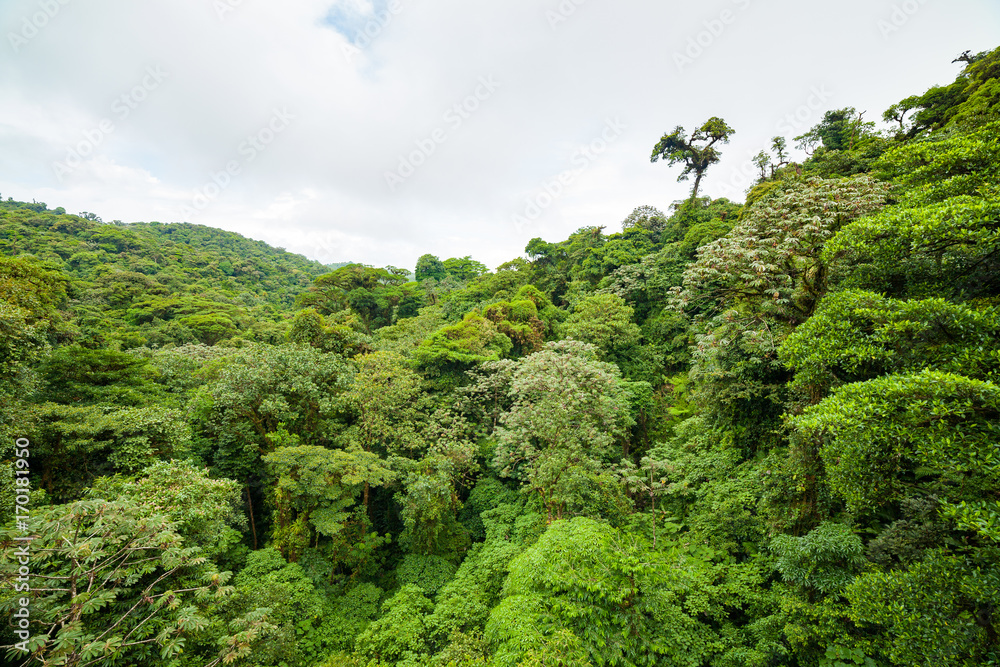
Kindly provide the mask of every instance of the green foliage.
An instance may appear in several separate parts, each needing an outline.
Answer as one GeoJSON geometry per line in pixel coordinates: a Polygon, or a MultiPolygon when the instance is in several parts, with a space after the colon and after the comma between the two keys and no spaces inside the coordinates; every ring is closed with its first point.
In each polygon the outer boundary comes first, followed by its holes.
{"type": "Polygon", "coordinates": [[[313,308],[308,308],[297,313],[287,334],[288,341],[294,344],[312,346],[322,351],[346,357],[352,357],[360,354],[372,352],[371,337],[364,334],[359,321],[356,327],[351,325],[357,320],[353,317],[339,318],[330,324],[313,308]]]}
{"type": "Polygon", "coordinates": [[[191,224],[138,223],[127,225],[109,225],[63,213],[47,211],[44,205],[14,205],[0,209],[0,255],[23,256],[13,260],[0,256],[0,294],[21,294],[36,302],[38,316],[50,323],[50,331],[62,337],[74,336],[86,346],[98,348],[113,343],[128,347],[193,343],[200,334],[207,343],[220,334],[229,336],[235,327],[243,338],[261,340],[267,328],[274,325],[275,310],[289,307],[314,277],[326,271],[323,265],[229,232],[191,224]],[[178,320],[186,316],[205,316],[188,323],[196,325],[194,331],[178,320]],[[10,278],[30,285],[29,292],[11,287],[10,278]]]}
{"type": "Polygon", "coordinates": [[[77,345],[59,347],[41,366],[41,399],[71,405],[86,405],[102,402],[129,405],[138,405],[156,396],[156,388],[144,372],[149,360],[133,354],[106,349],[93,350],[77,345]]]}
{"type": "Polygon", "coordinates": [[[804,134],[795,138],[801,145],[810,150],[819,145],[828,151],[845,151],[854,149],[858,144],[871,139],[874,122],[864,122],[861,114],[853,107],[827,111],[822,121],[804,134]]]}
{"type": "Polygon", "coordinates": [[[797,374],[792,385],[816,401],[831,387],[874,378],[884,374],[920,370],[925,368],[960,374],[979,379],[995,379],[1000,367],[1000,351],[997,346],[1000,335],[1000,321],[994,308],[974,309],[965,304],[954,304],[939,298],[910,301],[894,300],[871,292],[848,290],[825,298],[815,315],[789,336],[779,350],[782,361],[797,374]]]}
{"type": "MultiPolygon", "coordinates": [[[[230,233],[192,225],[103,223],[93,212],[72,216],[39,202],[0,201],[0,492],[0,514],[11,519],[20,490],[31,488],[32,591],[2,588],[0,610],[8,613],[30,594],[34,656],[8,655],[26,664],[329,667],[635,666],[802,667],[999,664],[1000,460],[997,202],[1000,198],[1000,51],[959,56],[965,67],[955,82],[903,100],[883,116],[894,127],[879,133],[854,108],[832,109],[800,139],[811,156],[791,164],[783,137],[753,158],[760,177],[743,204],[699,196],[699,186],[733,130],[716,117],[688,137],[682,128],[664,136],[652,154],[696,177],[691,197],[663,211],[641,205],[611,234],[599,225],[580,228],[561,241],[530,240],[526,255],[489,270],[470,258],[419,257],[415,272],[356,264],[321,265],[230,233]]],[[[8,528],[0,575],[13,585],[20,567],[8,528]]]]}
{"type": "Polygon", "coordinates": [[[888,376],[839,388],[831,396],[789,421],[800,437],[818,442],[832,488],[844,497],[851,508],[877,507],[899,495],[910,474],[939,474],[945,484],[949,477],[961,488],[963,475],[982,475],[993,483],[1000,479],[1000,458],[995,446],[1000,428],[1000,390],[993,384],[928,369],[920,373],[888,376]]]}
{"type": "Polygon", "coordinates": [[[576,305],[573,312],[562,326],[561,331],[565,337],[593,345],[597,348],[600,360],[615,363],[628,378],[653,378],[659,369],[656,356],[643,346],[641,329],[633,321],[634,310],[620,297],[613,294],[596,294],[585,298],[576,305]]]}
{"type": "Polygon", "coordinates": [[[861,576],[849,586],[846,593],[851,602],[850,614],[857,623],[880,625],[886,628],[890,640],[883,650],[895,664],[964,666],[993,664],[1000,659],[1000,644],[997,640],[1000,623],[994,612],[1000,599],[1000,578],[996,566],[997,551],[992,548],[975,557],[950,554],[943,550],[930,553],[926,559],[902,571],[876,572],[861,576]]]}
{"type": "Polygon", "coordinates": [[[536,288],[529,284],[520,288],[513,299],[497,302],[485,308],[484,314],[487,319],[494,323],[498,332],[508,337],[512,344],[511,356],[517,358],[540,350],[545,339],[552,331],[552,327],[556,312],[548,298],[536,288]]]}
{"type": "Polygon", "coordinates": [[[455,484],[465,468],[469,466],[472,448],[466,447],[464,453],[456,451],[454,458],[440,448],[418,462],[404,462],[403,491],[396,495],[396,501],[400,504],[404,530],[400,536],[400,542],[412,552],[425,555],[457,553],[467,540],[462,526],[457,521],[456,516],[461,507],[455,491],[455,484]]]}
{"type": "Polygon", "coordinates": [[[436,256],[429,254],[425,254],[418,259],[415,270],[415,278],[418,282],[423,281],[429,278],[431,279],[440,280],[446,277],[448,272],[443,262],[436,256]]]}
{"type": "Polygon", "coordinates": [[[552,524],[538,542],[515,560],[504,588],[504,599],[491,613],[485,636],[493,649],[496,665],[516,665],[531,652],[546,654],[545,643],[557,640],[552,635],[561,630],[570,632],[594,664],[651,665],[662,664],[701,665],[710,657],[716,637],[709,626],[697,617],[714,613],[711,597],[711,571],[707,564],[680,548],[668,554],[649,551],[642,540],[589,519],[580,517],[552,524]]]}
{"type": "Polygon", "coordinates": [[[309,544],[318,544],[321,536],[332,539],[336,542],[343,540],[346,523],[357,518],[349,511],[353,507],[355,498],[370,486],[383,486],[396,477],[375,454],[364,451],[333,450],[315,446],[280,447],[263,458],[269,474],[276,479],[271,491],[275,509],[274,532],[274,543],[288,560],[294,562],[309,544]]]}
{"type": "Polygon", "coordinates": [[[391,267],[380,269],[358,264],[348,264],[315,279],[308,292],[301,294],[297,300],[300,305],[314,307],[321,315],[328,315],[349,308],[359,317],[366,333],[393,324],[399,307],[415,313],[420,304],[416,292],[407,282],[407,271],[391,267]]]}
{"type": "Polygon", "coordinates": [[[408,554],[397,568],[395,573],[401,588],[411,584],[420,588],[425,595],[433,597],[444,585],[453,578],[457,568],[447,560],[439,556],[429,555],[408,554]]]}
{"type": "Polygon", "coordinates": [[[792,182],[751,208],[729,234],[700,249],[697,260],[684,274],[683,302],[698,304],[716,302],[715,308],[745,303],[779,317],[801,320],[810,315],[827,288],[826,268],[821,256],[824,244],[846,223],[880,209],[886,198],[886,188],[869,176],[845,180],[828,180],[814,179],[792,182]]]}
{"type": "Polygon", "coordinates": [[[487,361],[495,361],[507,355],[512,350],[512,342],[507,336],[499,332],[493,323],[475,311],[466,315],[460,323],[442,328],[424,340],[413,352],[413,359],[423,371],[433,378],[441,378],[443,382],[458,383],[462,373],[477,364],[487,361]]]}
{"type": "Polygon", "coordinates": [[[418,414],[414,406],[420,391],[420,378],[407,364],[404,358],[395,353],[379,351],[359,357],[356,361],[357,370],[352,384],[341,400],[343,407],[350,411],[353,423],[346,435],[350,442],[369,452],[396,454],[420,450],[425,443],[415,428],[418,414]]]}
{"type": "Polygon", "coordinates": [[[644,205],[636,208],[622,223],[622,230],[627,231],[633,228],[638,228],[655,232],[661,232],[667,228],[668,222],[666,215],[658,209],[652,206],[644,205]]]}
{"type": "Polygon", "coordinates": [[[65,276],[31,257],[8,258],[0,256],[0,291],[3,301],[22,312],[27,324],[38,326],[44,332],[54,334],[66,334],[62,310],[66,307],[69,294],[68,281],[65,276]]]}
{"type": "Polygon", "coordinates": [[[581,496],[605,463],[611,459],[633,422],[628,409],[628,399],[615,366],[596,360],[594,347],[574,340],[547,344],[545,349],[522,360],[513,375],[510,392],[515,404],[501,419],[494,467],[504,476],[520,480],[540,496],[550,516],[560,516],[566,511],[577,513],[583,510],[580,501],[581,496]]]}
{"type": "Polygon", "coordinates": [[[490,611],[500,602],[502,586],[509,572],[513,559],[534,543],[544,529],[541,515],[524,511],[522,503],[501,504],[480,513],[486,536],[484,542],[473,546],[459,567],[454,577],[439,590],[435,607],[429,623],[438,638],[457,632],[467,632],[484,626],[490,611]]]}
{"type": "MultiPolygon", "coordinates": [[[[220,608],[216,623],[227,632],[240,631],[233,636],[244,640],[228,661],[238,658],[242,664],[259,666],[313,664],[344,643],[343,624],[350,621],[339,610],[329,609],[322,596],[299,565],[285,561],[276,549],[268,548],[249,553],[246,565],[233,580],[235,592],[220,608]],[[246,618],[264,617],[266,624],[246,630],[246,618]]],[[[364,620],[365,610],[361,607],[356,613],[364,620]]]]}
{"type": "Polygon", "coordinates": [[[28,312],[4,300],[0,300],[0,396],[26,395],[35,389],[37,375],[33,371],[33,367],[38,363],[47,347],[43,327],[28,324],[28,312]]]}
{"type": "Polygon", "coordinates": [[[435,305],[420,309],[419,314],[412,317],[398,320],[395,324],[378,330],[373,337],[375,346],[380,350],[395,352],[410,359],[417,346],[432,334],[447,324],[440,305],[435,305]]]}
{"type": "MultiPolygon", "coordinates": [[[[179,657],[187,639],[208,626],[207,611],[234,591],[227,583],[230,574],[218,572],[197,547],[188,546],[164,514],[150,514],[129,500],[89,500],[34,510],[32,517],[31,568],[32,582],[45,581],[44,587],[32,586],[15,593],[19,565],[14,540],[22,531],[0,530],[0,542],[3,546],[0,569],[7,591],[0,599],[0,609],[10,617],[21,596],[31,600],[28,647],[39,664],[146,664],[179,657]]],[[[11,648],[7,655],[12,659],[24,655],[11,648]]]]}
{"type": "Polygon", "coordinates": [[[94,482],[87,494],[88,498],[127,499],[148,514],[162,514],[175,525],[175,529],[188,545],[199,547],[207,556],[217,556],[242,540],[238,529],[246,529],[246,517],[242,514],[239,484],[230,479],[210,479],[207,470],[199,468],[187,462],[163,461],[149,466],[138,476],[131,478],[118,476],[101,478],[94,482]]]}
{"type": "Polygon", "coordinates": [[[932,131],[955,125],[968,127],[996,119],[1000,104],[997,85],[999,78],[1000,49],[972,55],[967,52],[957,60],[966,62],[966,66],[955,82],[944,86],[935,86],[923,94],[911,96],[892,106],[883,115],[884,121],[897,121],[899,136],[910,138],[932,131]]]}
{"type": "Polygon", "coordinates": [[[356,644],[358,653],[365,657],[391,661],[396,664],[417,666],[426,662],[429,647],[427,635],[427,615],[433,610],[433,605],[425,596],[421,588],[409,583],[383,604],[383,615],[358,636],[356,644]]]}
{"type": "Polygon", "coordinates": [[[460,281],[467,281],[477,277],[486,273],[488,269],[485,265],[475,260],[472,260],[470,256],[466,256],[462,258],[450,258],[443,261],[443,267],[447,274],[455,278],[460,281]]]}
{"type": "Polygon", "coordinates": [[[676,424],[676,435],[671,441],[656,446],[650,451],[648,465],[655,470],[651,487],[656,495],[662,495],[657,505],[664,516],[679,519],[695,538],[720,551],[738,553],[757,550],[757,545],[765,539],[766,527],[757,507],[764,490],[752,462],[746,462],[746,452],[734,443],[734,434],[713,426],[703,416],[695,416],[676,424]]]}
{"type": "Polygon", "coordinates": [[[258,458],[275,448],[271,436],[282,428],[297,436],[307,445],[323,445],[331,441],[338,396],[346,387],[350,378],[349,369],[339,356],[322,353],[310,347],[250,345],[216,361],[216,378],[200,389],[192,403],[197,419],[197,429],[202,436],[211,439],[212,444],[204,455],[224,474],[243,481],[258,468],[258,458]]]}
{"type": "Polygon", "coordinates": [[[844,589],[864,567],[865,561],[861,539],[852,533],[849,527],[843,524],[825,522],[802,537],[793,537],[789,535],[778,535],[771,541],[771,549],[777,554],[776,569],[781,573],[784,580],[826,595],[838,593],[844,589]]]}
{"type": "Polygon", "coordinates": [[[62,501],[77,499],[86,486],[97,476],[119,473],[134,474],[161,459],[184,458],[189,452],[192,438],[190,427],[180,411],[154,405],[146,407],[118,407],[106,404],[82,407],[68,406],[47,403],[35,408],[33,416],[35,420],[28,433],[37,446],[34,453],[46,473],[41,482],[53,498],[62,501]]]}
{"type": "Polygon", "coordinates": [[[486,540],[486,528],[482,513],[505,504],[515,504],[517,500],[517,493],[506,486],[497,478],[490,476],[483,476],[478,479],[465,502],[461,511],[459,518],[468,530],[471,538],[474,542],[480,542],[486,540]]]}
{"type": "Polygon", "coordinates": [[[991,123],[973,133],[951,132],[933,136],[924,141],[903,144],[887,152],[877,165],[879,177],[897,182],[900,186],[898,195],[904,204],[928,204],[940,202],[952,197],[988,193],[988,187],[1000,183],[1000,174],[997,159],[1000,153],[996,140],[1000,131],[1000,123],[991,123]]]}

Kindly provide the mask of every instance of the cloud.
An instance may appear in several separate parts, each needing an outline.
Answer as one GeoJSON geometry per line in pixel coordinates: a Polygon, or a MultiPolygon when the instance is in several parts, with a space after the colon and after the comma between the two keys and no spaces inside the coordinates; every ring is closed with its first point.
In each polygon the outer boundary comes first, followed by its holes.
{"type": "Polygon", "coordinates": [[[580,226],[603,225],[612,231],[635,206],[649,203],[664,209],[688,192],[672,168],[649,162],[649,152],[664,130],[720,115],[738,132],[703,185],[713,196],[739,191],[737,174],[748,157],[767,145],[784,117],[809,103],[810,90],[826,86],[830,107],[855,105],[873,119],[898,99],[952,79],[959,69],[948,61],[963,50],[993,48],[1000,12],[989,0],[926,3],[888,38],[877,23],[893,12],[893,2],[858,0],[812,6],[787,1],[723,0],[710,5],[637,0],[515,0],[493,3],[446,0],[286,0],[176,0],[140,4],[123,0],[69,0],[15,51],[10,42],[39,11],[45,0],[5,0],[0,12],[0,191],[7,195],[100,214],[105,220],[186,220],[231,229],[329,262],[350,260],[411,267],[425,251],[444,257],[470,254],[493,266],[520,254],[532,235],[558,241],[580,226]],[[516,227],[511,218],[554,177],[573,166],[574,155],[614,116],[628,120],[628,128],[528,226],[516,227]],[[72,173],[60,179],[53,167],[106,121],[114,125],[72,173]],[[434,136],[444,136],[403,183],[391,190],[385,177],[434,136]],[[234,161],[239,169],[203,209],[190,206],[234,161]],[[469,107],[484,76],[500,82],[497,90],[469,107]],[[674,57],[701,39],[701,52],[680,70],[674,57]],[[267,131],[280,111],[295,117],[281,132],[267,131]],[[149,68],[167,73],[153,88],[149,68]],[[245,146],[266,142],[250,161],[245,146]]]}

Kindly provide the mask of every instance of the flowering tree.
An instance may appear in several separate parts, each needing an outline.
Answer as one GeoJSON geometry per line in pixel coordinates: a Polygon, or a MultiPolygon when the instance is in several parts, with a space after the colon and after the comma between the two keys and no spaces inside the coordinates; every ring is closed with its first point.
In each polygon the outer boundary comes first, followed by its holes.
{"type": "Polygon", "coordinates": [[[567,340],[548,344],[546,348],[520,361],[511,383],[512,408],[501,419],[495,465],[506,476],[521,480],[527,487],[540,495],[551,519],[577,507],[583,492],[591,480],[602,472],[605,462],[614,457],[617,444],[625,438],[634,421],[629,413],[627,393],[622,385],[618,369],[613,364],[597,361],[595,347],[577,341],[567,340]]]}

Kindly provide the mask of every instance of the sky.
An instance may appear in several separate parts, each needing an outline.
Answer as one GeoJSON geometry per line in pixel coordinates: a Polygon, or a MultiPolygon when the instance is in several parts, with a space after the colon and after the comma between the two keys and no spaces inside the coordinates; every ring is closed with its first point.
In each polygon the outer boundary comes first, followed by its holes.
{"type": "Polygon", "coordinates": [[[854,106],[872,121],[898,100],[955,79],[961,65],[950,62],[963,51],[985,51],[1000,46],[1000,3],[996,0],[699,0],[281,0],[0,0],[0,195],[123,221],[189,222],[223,228],[328,263],[348,261],[413,268],[419,255],[470,256],[492,267],[521,255],[530,238],[560,241],[582,226],[602,226],[611,234],[637,205],[666,209],[689,193],[690,182],[676,182],[681,168],[649,161],[658,138],[678,125],[690,129],[717,115],[737,131],[703,184],[703,194],[741,201],[749,182],[750,158],[779,134],[790,141],[818,123],[826,110],[854,106]]]}

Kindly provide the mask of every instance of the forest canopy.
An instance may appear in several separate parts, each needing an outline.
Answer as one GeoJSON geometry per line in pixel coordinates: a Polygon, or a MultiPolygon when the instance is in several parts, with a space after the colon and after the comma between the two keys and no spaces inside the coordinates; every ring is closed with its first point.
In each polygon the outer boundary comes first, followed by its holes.
{"type": "Polygon", "coordinates": [[[885,111],[881,129],[850,107],[832,110],[800,137],[776,137],[756,158],[761,172],[742,203],[702,194],[733,130],[722,118],[664,134],[651,156],[695,178],[690,197],[663,211],[645,204],[606,227],[583,227],[559,242],[533,238],[520,256],[492,270],[474,259],[421,256],[413,270],[351,263],[329,267],[229,232],[188,224],[105,222],[36,202],[0,201],[0,543],[0,610],[8,620],[28,608],[25,635],[15,620],[0,627],[8,664],[343,667],[689,666],[694,667],[972,666],[1000,664],[1000,139],[1000,49],[965,57],[955,82],[906,98],[885,111]],[[31,535],[31,587],[18,589],[20,537],[31,535]],[[807,152],[794,162],[788,138],[807,152]],[[18,465],[30,448],[30,477],[18,465]]]}

